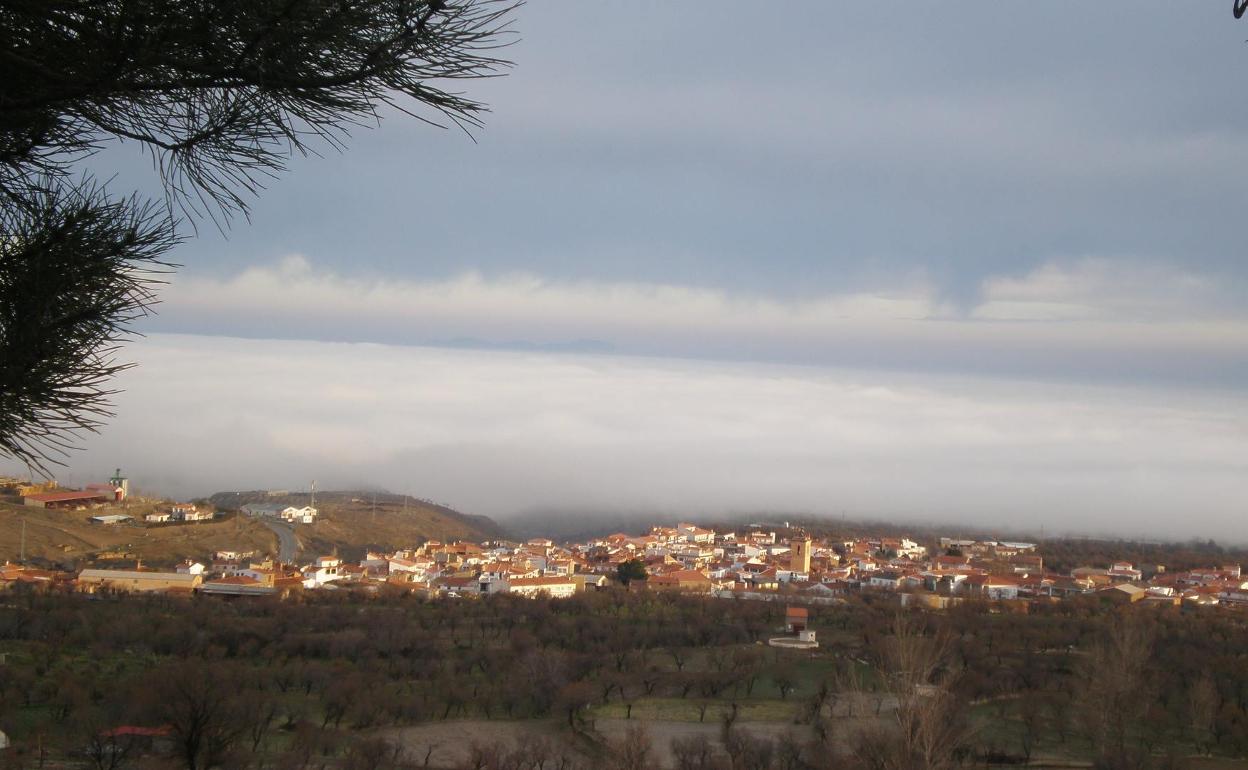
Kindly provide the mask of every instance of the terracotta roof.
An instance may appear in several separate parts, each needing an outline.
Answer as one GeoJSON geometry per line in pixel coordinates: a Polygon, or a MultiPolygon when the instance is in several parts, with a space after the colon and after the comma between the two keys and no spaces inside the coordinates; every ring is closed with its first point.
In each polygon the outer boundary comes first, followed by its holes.
{"type": "Polygon", "coordinates": [[[527,587],[574,584],[575,581],[567,577],[536,577],[532,578],[515,578],[508,581],[511,586],[527,587]]]}
{"type": "Polygon", "coordinates": [[[248,585],[258,585],[260,581],[248,576],[239,575],[216,578],[208,582],[215,584],[248,585]]]}
{"type": "Polygon", "coordinates": [[[24,496],[28,500],[34,500],[40,502],[60,502],[78,500],[85,500],[96,499],[103,500],[109,497],[103,493],[87,491],[67,491],[65,492],[58,492],[35,494],[24,496]]]}
{"type": "Polygon", "coordinates": [[[148,737],[161,737],[168,736],[173,734],[173,728],[169,725],[157,727],[129,726],[120,726],[110,730],[102,732],[100,736],[107,737],[121,737],[125,736],[148,737]]]}

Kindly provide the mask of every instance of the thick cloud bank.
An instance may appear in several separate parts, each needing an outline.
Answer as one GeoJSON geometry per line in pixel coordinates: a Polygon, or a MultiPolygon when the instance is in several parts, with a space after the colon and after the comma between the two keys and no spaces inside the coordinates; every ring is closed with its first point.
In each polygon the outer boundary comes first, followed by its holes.
{"type": "Polygon", "coordinates": [[[999,276],[983,282],[980,302],[969,308],[951,307],[936,287],[918,275],[855,291],[797,298],[672,284],[554,281],[530,275],[486,277],[474,272],[443,280],[400,280],[341,275],[294,255],[274,264],[253,267],[227,278],[186,275],[169,288],[154,330],[258,337],[380,342],[407,345],[493,346],[608,351],[628,354],[825,364],[1035,377],[1073,381],[1160,382],[1187,385],[1248,386],[1248,321],[1236,288],[1165,263],[1094,258],[1053,262],[1019,276],[999,276]]]}
{"type": "Polygon", "coordinates": [[[998,379],[945,377],[758,364],[700,363],[616,356],[470,351],[357,344],[155,335],[128,350],[142,365],[124,376],[114,423],[74,460],[71,479],[82,483],[122,466],[140,487],[185,496],[238,488],[376,484],[498,517],[539,506],[700,513],[764,510],[991,523],[1017,528],[1248,539],[1242,504],[1248,497],[1248,399],[1211,390],[1037,385],[998,379]]]}

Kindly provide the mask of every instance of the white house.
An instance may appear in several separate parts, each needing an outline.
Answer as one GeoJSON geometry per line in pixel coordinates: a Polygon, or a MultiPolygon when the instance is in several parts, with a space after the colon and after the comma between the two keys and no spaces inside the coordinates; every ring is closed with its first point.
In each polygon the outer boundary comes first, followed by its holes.
{"type": "Polygon", "coordinates": [[[283,520],[294,523],[313,524],[318,514],[318,510],[310,506],[297,507],[293,506],[289,506],[281,509],[280,516],[283,520]]]}
{"type": "Polygon", "coordinates": [[[241,551],[220,550],[215,552],[214,559],[222,561],[237,561],[254,555],[254,551],[243,552],[241,551]]]}
{"type": "Polygon", "coordinates": [[[901,586],[903,576],[899,573],[881,570],[882,571],[875,571],[868,579],[866,583],[868,587],[877,589],[896,590],[901,586]]]}
{"type": "Polygon", "coordinates": [[[534,578],[513,578],[508,581],[510,592],[522,595],[528,598],[536,598],[543,595],[553,598],[565,598],[574,595],[577,589],[577,583],[569,577],[538,577],[534,578]]]}
{"type": "Polygon", "coordinates": [[[478,584],[479,590],[482,595],[490,595],[509,592],[510,588],[510,583],[505,577],[483,574],[478,577],[478,584]]]}
{"type": "Polygon", "coordinates": [[[204,574],[206,568],[204,564],[188,559],[176,567],[176,572],[180,574],[199,575],[204,574]]]}
{"type": "Polygon", "coordinates": [[[986,598],[993,600],[1012,600],[1018,598],[1019,584],[1008,579],[993,578],[985,582],[983,588],[983,592],[986,598]]]}
{"type": "Polygon", "coordinates": [[[801,572],[789,570],[776,569],[777,580],[782,583],[799,582],[805,582],[810,580],[810,576],[808,572],[801,572]]]}
{"type": "Polygon", "coordinates": [[[249,504],[242,507],[243,512],[252,516],[267,516],[281,519],[288,522],[309,524],[314,523],[319,511],[311,506],[296,507],[271,504],[249,504]]]}
{"type": "Polygon", "coordinates": [[[901,538],[900,545],[896,550],[899,556],[903,556],[911,558],[921,558],[926,554],[927,548],[908,538],[901,538]]]}
{"type": "Polygon", "coordinates": [[[396,555],[388,558],[388,573],[396,575],[409,572],[415,578],[423,578],[434,565],[431,561],[424,559],[417,559],[396,555]]]}
{"type": "Polygon", "coordinates": [[[709,543],[714,541],[715,532],[711,530],[702,528],[690,523],[679,523],[676,528],[680,538],[686,542],[701,543],[709,543]]]}
{"type": "Polygon", "coordinates": [[[317,558],[315,565],[311,565],[303,570],[305,588],[316,588],[337,580],[341,579],[341,561],[335,556],[322,556],[317,558]]]}
{"type": "Polygon", "coordinates": [[[1124,562],[1115,562],[1108,571],[1107,574],[1112,578],[1130,581],[1137,581],[1142,579],[1142,571],[1133,567],[1132,563],[1124,562]]]}

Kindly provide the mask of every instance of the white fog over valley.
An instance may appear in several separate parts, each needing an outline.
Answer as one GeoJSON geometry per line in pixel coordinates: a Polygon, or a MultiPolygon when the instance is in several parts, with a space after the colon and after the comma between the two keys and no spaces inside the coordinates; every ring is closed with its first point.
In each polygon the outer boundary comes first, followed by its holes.
{"type": "Polygon", "coordinates": [[[131,347],[141,365],[124,376],[112,427],[87,441],[88,450],[74,456],[70,478],[83,482],[122,466],[141,489],[187,497],[234,489],[305,488],[312,478],[323,488],[376,485],[500,519],[534,508],[648,511],[706,516],[760,510],[927,522],[949,521],[1017,529],[1248,541],[1240,514],[1248,492],[1248,402],[1240,395],[1215,391],[1188,393],[1165,387],[1109,387],[754,363],[704,362],[621,356],[490,351],[155,334],[131,347]]]}

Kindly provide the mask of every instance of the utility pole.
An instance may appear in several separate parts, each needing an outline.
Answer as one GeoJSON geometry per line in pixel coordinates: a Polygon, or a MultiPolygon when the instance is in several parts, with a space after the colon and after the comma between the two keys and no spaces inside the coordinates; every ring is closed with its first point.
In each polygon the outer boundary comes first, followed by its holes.
{"type": "Polygon", "coordinates": [[[26,559],[26,534],[27,522],[25,516],[23,516],[22,523],[21,541],[20,550],[20,561],[24,566],[26,559]]]}

